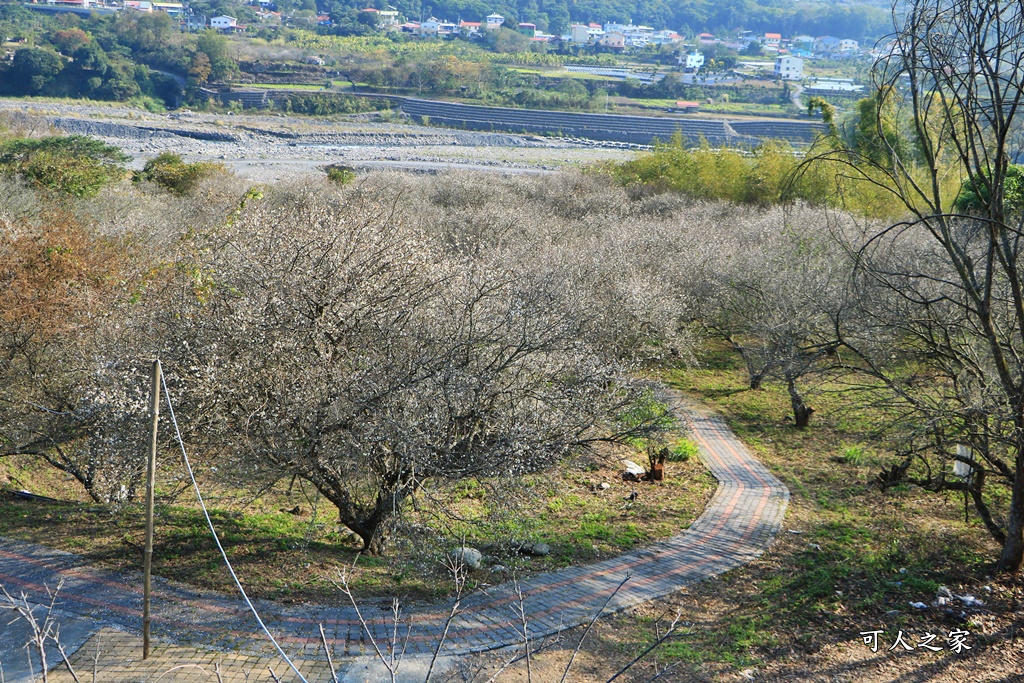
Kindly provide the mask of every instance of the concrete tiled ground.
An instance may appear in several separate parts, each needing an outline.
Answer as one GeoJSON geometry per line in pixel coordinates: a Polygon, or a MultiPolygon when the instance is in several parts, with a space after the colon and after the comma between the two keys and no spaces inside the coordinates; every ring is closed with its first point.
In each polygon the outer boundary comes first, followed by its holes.
{"type": "MultiPolygon", "coordinates": [[[[299,680],[284,661],[278,658],[264,657],[239,653],[198,650],[194,648],[163,643],[154,643],[150,655],[146,660],[142,660],[142,640],[140,636],[104,627],[70,658],[70,663],[81,681],[92,681],[94,670],[96,683],[122,683],[163,681],[171,683],[254,683],[260,681],[273,682],[268,667],[285,683],[299,680]]],[[[309,682],[331,680],[330,671],[325,661],[299,659],[294,662],[309,682]]],[[[74,678],[62,664],[51,672],[49,678],[52,683],[74,683],[74,678]]]]}
{"type": "MultiPolygon", "coordinates": [[[[621,610],[668,594],[689,583],[714,576],[752,560],[765,550],[780,527],[789,496],[787,488],[747,451],[719,417],[699,412],[675,395],[673,408],[689,421],[703,460],[721,484],[703,514],[689,529],[664,542],[593,565],[537,575],[520,583],[532,640],[587,621],[612,595],[608,610],[621,610]],[[615,593],[627,574],[631,578],[615,593]]],[[[60,606],[64,611],[86,615],[124,631],[139,632],[141,604],[140,581],[86,566],[80,557],[24,543],[0,540],[0,583],[33,596],[45,595],[45,588],[65,579],[60,606]]],[[[165,643],[197,644],[234,652],[231,671],[264,671],[274,651],[256,633],[256,624],[239,599],[222,595],[193,591],[161,581],[155,583],[153,608],[155,636],[165,643]]],[[[330,645],[336,653],[368,653],[369,645],[351,608],[289,607],[258,601],[258,611],[289,655],[313,662],[322,659],[317,624],[324,624],[330,645]]],[[[519,641],[518,595],[511,585],[502,585],[464,598],[458,615],[453,622],[442,653],[452,655],[498,648],[519,641]]],[[[441,604],[434,610],[415,615],[409,641],[410,654],[433,653],[449,608],[441,604]]],[[[149,660],[144,671],[128,646],[131,636],[105,630],[114,652],[124,652],[121,681],[134,680],[127,672],[139,670],[139,680],[153,680],[149,660]]],[[[159,646],[161,672],[173,666],[186,650],[168,644],[159,646]]],[[[383,617],[369,623],[374,637],[383,643],[392,627],[383,617]]],[[[174,676],[209,676],[197,670],[175,670],[174,676]]],[[[286,681],[284,665],[274,670],[286,681]]],[[[89,642],[77,657],[88,657],[89,642]]],[[[208,664],[226,655],[209,655],[208,664]]]]}

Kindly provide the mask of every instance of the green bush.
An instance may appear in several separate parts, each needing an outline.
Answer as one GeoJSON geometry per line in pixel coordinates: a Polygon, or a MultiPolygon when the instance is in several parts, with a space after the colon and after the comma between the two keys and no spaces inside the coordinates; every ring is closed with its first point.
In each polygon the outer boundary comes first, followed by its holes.
{"type": "Polygon", "coordinates": [[[706,143],[689,148],[677,133],[669,144],[657,144],[654,150],[624,163],[611,165],[610,172],[624,186],[645,186],[660,191],[675,191],[701,199],[722,200],[764,206],[801,200],[813,205],[830,205],[874,217],[889,218],[901,215],[905,208],[894,200],[884,177],[877,177],[868,169],[860,169],[871,182],[856,177],[843,162],[829,156],[828,140],[819,141],[801,158],[783,141],[767,141],[751,153],[728,149],[715,149],[706,143]]]}
{"type": "Polygon", "coordinates": [[[692,457],[696,456],[699,451],[698,445],[688,438],[683,438],[676,442],[669,450],[668,460],[678,462],[688,461],[692,457]]]}
{"type": "Polygon", "coordinates": [[[79,197],[92,197],[106,184],[123,176],[125,172],[122,164],[131,159],[118,148],[85,136],[73,135],[36,138],[14,138],[0,143],[0,173],[20,176],[41,187],[79,197]]]}
{"type": "Polygon", "coordinates": [[[327,175],[328,179],[340,185],[346,185],[355,180],[356,174],[353,168],[340,165],[333,164],[325,167],[324,169],[327,175]]]}
{"type": "Polygon", "coordinates": [[[155,182],[176,195],[183,196],[189,194],[202,179],[214,173],[224,171],[224,165],[208,162],[185,163],[179,155],[169,152],[164,152],[146,163],[142,171],[135,175],[134,180],[155,182]]]}
{"type": "Polygon", "coordinates": [[[385,110],[391,107],[390,101],[332,93],[293,93],[278,105],[286,112],[318,116],[323,116],[335,114],[351,114],[385,110]]]}

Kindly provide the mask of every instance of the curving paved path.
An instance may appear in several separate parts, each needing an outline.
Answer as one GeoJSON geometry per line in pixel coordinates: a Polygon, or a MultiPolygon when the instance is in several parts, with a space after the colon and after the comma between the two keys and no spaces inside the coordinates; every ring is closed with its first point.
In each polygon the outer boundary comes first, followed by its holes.
{"type": "MultiPolygon", "coordinates": [[[[788,489],[748,452],[720,418],[689,406],[679,394],[673,394],[673,409],[688,420],[704,461],[720,484],[704,513],[688,529],[666,541],[595,564],[536,575],[520,583],[531,640],[589,621],[627,575],[631,577],[609,603],[608,611],[616,611],[669,594],[683,586],[711,577],[753,560],[767,548],[781,524],[789,497],[788,489]]],[[[141,577],[88,567],[82,557],[23,542],[0,539],[0,581],[13,595],[24,591],[32,601],[45,602],[46,588],[64,580],[59,602],[61,610],[138,633],[141,627],[141,577]]],[[[153,629],[155,638],[265,654],[271,649],[241,600],[220,594],[193,591],[154,578],[153,629]]],[[[320,643],[318,625],[322,623],[338,657],[372,653],[371,646],[352,608],[286,606],[258,600],[256,608],[289,655],[315,657],[320,643]]],[[[442,654],[457,655],[522,643],[518,593],[507,583],[465,597],[449,631],[442,654]]],[[[433,653],[451,606],[441,605],[431,610],[413,613],[398,635],[407,638],[409,654],[433,653]]],[[[362,608],[379,643],[390,639],[391,624],[379,606],[369,603],[362,608]]]]}

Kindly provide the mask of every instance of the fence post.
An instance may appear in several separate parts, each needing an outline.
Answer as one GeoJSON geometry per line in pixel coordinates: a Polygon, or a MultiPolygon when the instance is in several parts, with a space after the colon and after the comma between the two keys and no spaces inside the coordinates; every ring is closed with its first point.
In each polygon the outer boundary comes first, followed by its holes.
{"type": "Polygon", "coordinates": [[[150,414],[151,421],[150,440],[147,469],[146,498],[146,522],[144,560],[143,634],[143,660],[147,659],[150,651],[150,631],[151,621],[150,610],[154,515],[154,486],[156,463],[157,433],[159,414],[161,371],[160,361],[156,359],[153,363],[150,414]]]}

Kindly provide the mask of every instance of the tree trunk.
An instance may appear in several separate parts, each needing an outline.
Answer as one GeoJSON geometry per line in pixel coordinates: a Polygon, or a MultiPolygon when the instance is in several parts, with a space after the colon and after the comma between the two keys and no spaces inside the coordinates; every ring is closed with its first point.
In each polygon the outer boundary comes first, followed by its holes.
{"type": "Polygon", "coordinates": [[[402,503],[408,492],[406,486],[394,491],[380,491],[373,509],[361,506],[349,505],[344,508],[339,507],[339,521],[361,538],[363,545],[362,550],[371,555],[382,555],[386,550],[398,519],[402,503]]]}
{"type": "Polygon", "coordinates": [[[1012,495],[1008,518],[1006,539],[997,566],[998,571],[1017,573],[1024,562],[1024,452],[1019,450],[1016,459],[1015,477],[1012,488],[1012,495]]]}
{"type": "Polygon", "coordinates": [[[806,405],[802,397],[797,390],[794,376],[788,374],[786,377],[788,392],[790,396],[796,429],[806,429],[809,425],[810,416],[814,413],[814,409],[806,405]]]}

